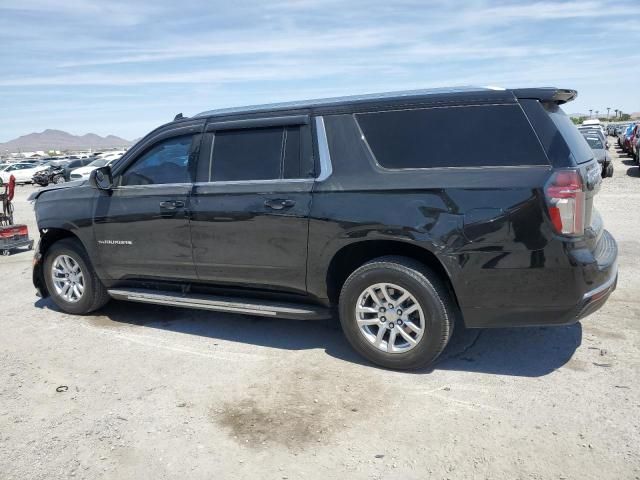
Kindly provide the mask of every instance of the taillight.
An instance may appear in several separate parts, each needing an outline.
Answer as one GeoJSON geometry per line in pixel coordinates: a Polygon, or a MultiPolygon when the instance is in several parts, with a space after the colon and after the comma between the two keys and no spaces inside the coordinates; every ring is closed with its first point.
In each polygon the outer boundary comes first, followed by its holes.
{"type": "Polygon", "coordinates": [[[554,173],[545,188],[545,192],[550,218],[553,225],[557,233],[564,235],[581,235],[584,233],[585,207],[585,195],[583,188],[581,176],[577,170],[561,170],[554,173]]]}
{"type": "Polygon", "coordinates": [[[7,239],[16,236],[28,235],[28,230],[26,225],[19,225],[15,226],[0,228],[0,239],[7,239]]]}

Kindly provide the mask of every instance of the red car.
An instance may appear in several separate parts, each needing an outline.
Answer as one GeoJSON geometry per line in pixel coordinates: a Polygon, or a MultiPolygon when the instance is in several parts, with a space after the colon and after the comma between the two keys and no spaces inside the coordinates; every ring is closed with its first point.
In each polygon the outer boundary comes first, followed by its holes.
{"type": "Polygon", "coordinates": [[[624,136],[622,150],[634,156],[635,141],[637,140],[637,137],[640,133],[640,125],[636,123],[630,133],[624,136]]]}
{"type": "Polygon", "coordinates": [[[632,157],[636,158],[638,155],[637,149],[638,145],[638,141],[640,138],[640,124],[636,124],[633,129],[629,137],[627,151],[632,157]]]}

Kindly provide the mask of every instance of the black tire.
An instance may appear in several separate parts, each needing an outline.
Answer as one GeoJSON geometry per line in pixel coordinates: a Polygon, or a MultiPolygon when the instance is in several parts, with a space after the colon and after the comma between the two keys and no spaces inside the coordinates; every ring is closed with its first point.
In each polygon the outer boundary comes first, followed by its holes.
{"type": "Polygon", "coordinates": [[[436,273],[421,263],[409,258],[398,256],[385,256],[367,262],[352,273],[342,287],[339,305],[340,319],[343,330],[348,340],[356,351],[375,364],[388,368],[405,370],[423,367],[433,362],[445,348],[452,334],[458,309],[446,284],[436,273]],[[413,295],[424,312],[425,330],[423,336],[413,348],[403,353],[388,353],[379,349],[366,339],[357,324],[355,309],[359,297],[366,288],[379,283],[391,283],[405,289],[413,295]]]}
{"type": "Polygon", "coordinates": [[[51,297],[54,302],[62,311],[73,314],[87,314],[100,308],[106,304],[110,298],[107,291],[102,283],[97,276],[92,266],[89,258],[85,250],[79,241],[73,238],[65,238],[53,244],[45,254],[43,274],[46,286],[51,297]],[[84,291],[80,299],[75,302],[66,301],[63,297],[56,292],[51,274],[53,262],[60,255],[66,255],[70,257],[80,266],[84,279],[84,291]]]}

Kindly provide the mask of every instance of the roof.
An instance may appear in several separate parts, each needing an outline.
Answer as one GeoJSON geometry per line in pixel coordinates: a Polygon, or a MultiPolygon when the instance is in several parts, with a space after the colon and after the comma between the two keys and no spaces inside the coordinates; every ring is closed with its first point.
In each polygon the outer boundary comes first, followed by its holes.
{"type": "Polygon", "coordinates": [[[383,103],[408,102],[415,103],[432,101],[436,100],[444,102],[460,99],[479,94],[483,97],[499,100],[513,100],[517,98],[535,98],[546,101],[554,101],[558,103],[563,103],[574,99],[577,94],[575,90],[564,90],[551,87],[519,89],[508,89],[493,87],[462,86],[463,87],[424,89],[389,92],[296,101],[216,109],[198,113],[195,117],[204,117],[279,111],[307,109],[322,109],[352,105],[363,105],[371,103],[383,103]]]}

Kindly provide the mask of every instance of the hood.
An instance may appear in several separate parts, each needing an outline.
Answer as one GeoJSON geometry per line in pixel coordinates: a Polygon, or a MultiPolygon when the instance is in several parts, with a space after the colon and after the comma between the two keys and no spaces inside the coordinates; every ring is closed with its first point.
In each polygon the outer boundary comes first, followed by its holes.
{"type": "Polygon", "coordinates": [[[85,180],[80,180],[76,181],[67,182],[60,184],[55,184],[45,187],[34,192],[28,197],[28,201],[34,201],[42,194],[50,191],[71,188],[80,186],[85,184],[88,182],[85,180]]]}

